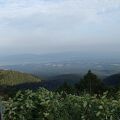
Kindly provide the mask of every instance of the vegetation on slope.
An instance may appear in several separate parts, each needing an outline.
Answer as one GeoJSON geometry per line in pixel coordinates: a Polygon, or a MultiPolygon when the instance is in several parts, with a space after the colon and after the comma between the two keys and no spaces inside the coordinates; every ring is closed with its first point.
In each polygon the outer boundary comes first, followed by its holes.
{"type": "Polygon", "coordinates": [[[115,74],[113,75],[112,75],[108,77],[103,80],[106,85],[113,86],[117,86],[115,87],[120,86],[120,74],[115,74]]]}
{"type": "MultiPolygon", "coordinates": [[[[17,89],[13,89],[13,91],[11,91],[11,95],[3,99],[4,100],[3,105],[5,107],[4,111],[4,115],[3,115],[5,120],[119,120],[120,118],[120,90],[115,88],[114,89],[110,88],[107,88],[103,83],[95,74],[90,71],[88,71],[88,72],[75,86],[71,86],[67,83],[65,82],[55,91],[57,92],[51,92],[43,88],[37,89],[33,91],[32,90],[28,90],[20,89],[23,91],[18,91],[17,89]],[[107,90],[108,92],[106,93],[103,92],[107,90]]],[[[19,81],[25,74],[26,81],[21,80],[23,81],[21,82],[28,82],[28,80],[27,75],[30,76],[32,75],[16,72],[14,71],[0,71],[1,78],[6,78],[5,80],[9,80],[7,78],[13,78],[11,74],[16,76],[15,78],[14,76],[15,83],[10,84],[9,81],[3,84],[11,85],[13,85],[10,89],[15,86],[19,86],[21,88],[23,87],[19,85],[21,81],[19,81]],[[5,74],[6,72],[9,72],[5,75],[5,74]]],[[[37,81],[39,81],[37,78],[31,81],[35,83],[37,82],[38,87],[39,86],[37,81]]],[[[28,84],[28,87],[31,87],[29,86],[29,82],[28,84]]],[[[32,84],[30,80],[30,85],[31,83],[32,84]]]]}
{"type": "Polygon", "coordinates": [[[11,86],[20,84],[25,83],[36,82],[40,82],[41,80],[40,79],[36,77],[31,75],[32,74],[23,73],[15,71],[5,70],[0,70],[0,85],[2,85],[11,86]]]}
{"type": "Polygon", "coordinates": [[[98,78],[96,74],[92,73],[90,69],[87,74],[85,74],[83,78],[79,81],[80,82],[76,84],[76,89],[80,92],[84,92],[84,91],[90,94],[91,94],[94,93],[92,94],[97,93],[98,94],[103,93],[103,92],[105,88],[105,87],[102,81],[98,78]]]}
{"type": "Polygon", "coordinates": [[[88,94],[85,94],[81,96],[65,94],[63,93],[59,93],[51,92],[45,89],[39,89],[39,90],[32,92],[34,91],[27,90],[23,92],[19,91],[14,98],[10,98],[4,105],[5,105],[5,109],[4,116],[5,120],[119,120],[120,118],[120,95],[118,92],[116,99],[111,97],[112,98],[107,99],[107,94],[105,94],[102,96],[92,96],[88,94]]]}

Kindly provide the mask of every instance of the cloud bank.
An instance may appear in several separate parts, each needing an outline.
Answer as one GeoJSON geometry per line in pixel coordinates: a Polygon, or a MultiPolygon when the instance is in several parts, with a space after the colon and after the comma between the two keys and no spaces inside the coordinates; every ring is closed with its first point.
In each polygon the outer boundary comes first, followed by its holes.
{"type": "Polygon", "coordinates": [[[99,51],[102,49],[104,52],[107,48],[108,51],[114,51],[115,48],[119,52],[120,38],[120,33],[119,35],[120,27],[120,0],[56,0],[1,0],[0,3],[0,51],[6,53],[10,52],[11,54],[18,53],[40,53],[72,51],[85,51],[86,49],[99,51]]]}

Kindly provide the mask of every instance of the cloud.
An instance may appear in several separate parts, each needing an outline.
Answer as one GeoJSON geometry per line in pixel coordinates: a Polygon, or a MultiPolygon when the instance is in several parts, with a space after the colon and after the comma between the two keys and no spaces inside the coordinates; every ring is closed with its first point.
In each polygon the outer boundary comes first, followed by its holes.
{"type": "Polygon", "coordinates": [[[35,51],[37,45],[37,51],[39,48],[39,52],[43,47],[43,49],[47,47],[47,51],[52,48],[52,49],[56,49],[56,46],[60,46],[65,48],[70,46],[71,48],[75,48],[76,45],[81,46],[90,44],[107,43],[109,39],[113,42],[113,40],[117,41],[120,37],[118,33],[120,29],[119,19],[120,13],[120,0],[28,0],[1,0],[0,3],[0,43],[3,51],[5,46],[7,49],[7,47],[16,49],[16,45],[19,49],[23,48],[32,51],[32,46],[35,51]]]}
{"type": "Polygon", "coordinates": [[[0,5],[4,7],[1,7],[0,10],[0,19],[13,19],[26,18],[35,15],[42,15],[40,14],[47,15],[52,15],[63,16],[68,15],[66,16],[78,15],[87,19],[91,18],[90,17],[90,15],[94,20],[95,15],[98,13],[103,13],[110,10],[114,11],[119,8],[120,8],[120,1],[118,0],[90,0],[92,1],[86,0],[58,0],[56,3],[55,0],[29,0],[29,3],[28,0],[7,0],[4,4],[0,5]],[[92,14],[94,16],[91,16],[92,14]]]}

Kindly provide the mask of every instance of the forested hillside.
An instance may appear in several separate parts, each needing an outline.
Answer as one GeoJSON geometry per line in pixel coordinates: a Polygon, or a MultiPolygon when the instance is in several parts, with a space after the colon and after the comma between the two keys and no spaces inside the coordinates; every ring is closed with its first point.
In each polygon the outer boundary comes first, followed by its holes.
{"type": "Polygon", "coordinates": [[[2,104],[3,116],[5,120],[119,120],[120,118],[120,88],[112,87],[114,88],[104,85],[103,81],[99,79],[97,75],[93,73],[90,69],[76,84],[72,85],[69,84],[69,82],[65,81],[64,82],[59,88],[52,91],[50,91],[44,88],[38,88],[41,87],[51,87],[55,85],[56,84],[52,84],[56,81],[54,80],[53,80],[51,85],[49,80],[49,83],[40,82],[41,80],[29,74],[17,72],[15,71],[0,71],[1,85],[1,89],[3,85],[3,89],[5,85],[9,85],[4,89],[0,92],[4,95],[2,98],[2,104]]]}
{"type": "Polygon", "coordinates": [[[106,85],[113,86],[120,86],[120,72],[119,74],[115,74],[108,77],[103,80],[106,85]]]}
{"type": "Polygon", "coordinates": [[[4,70],[0,70],[0,85],[4,85],[11,86],[24,83],[38,82],[42,81],[40,79],[30,74],[18,72],[16,71],[4,70]]]}

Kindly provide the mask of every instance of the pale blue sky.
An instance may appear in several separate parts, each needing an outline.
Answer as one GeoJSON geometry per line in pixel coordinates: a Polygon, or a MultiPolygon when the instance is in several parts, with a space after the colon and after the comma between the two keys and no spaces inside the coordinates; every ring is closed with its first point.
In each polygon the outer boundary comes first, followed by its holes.
{"type": "Polygon", "coordinates": [[[86,52],[86,51],[90,52],[97,51],[95,52],[111,53],[120,52],[120,0],[0,0],[0,54],[16,54],[33,53],[38,54],[45,53],[60,52],[79,51],[86,52]]]}

